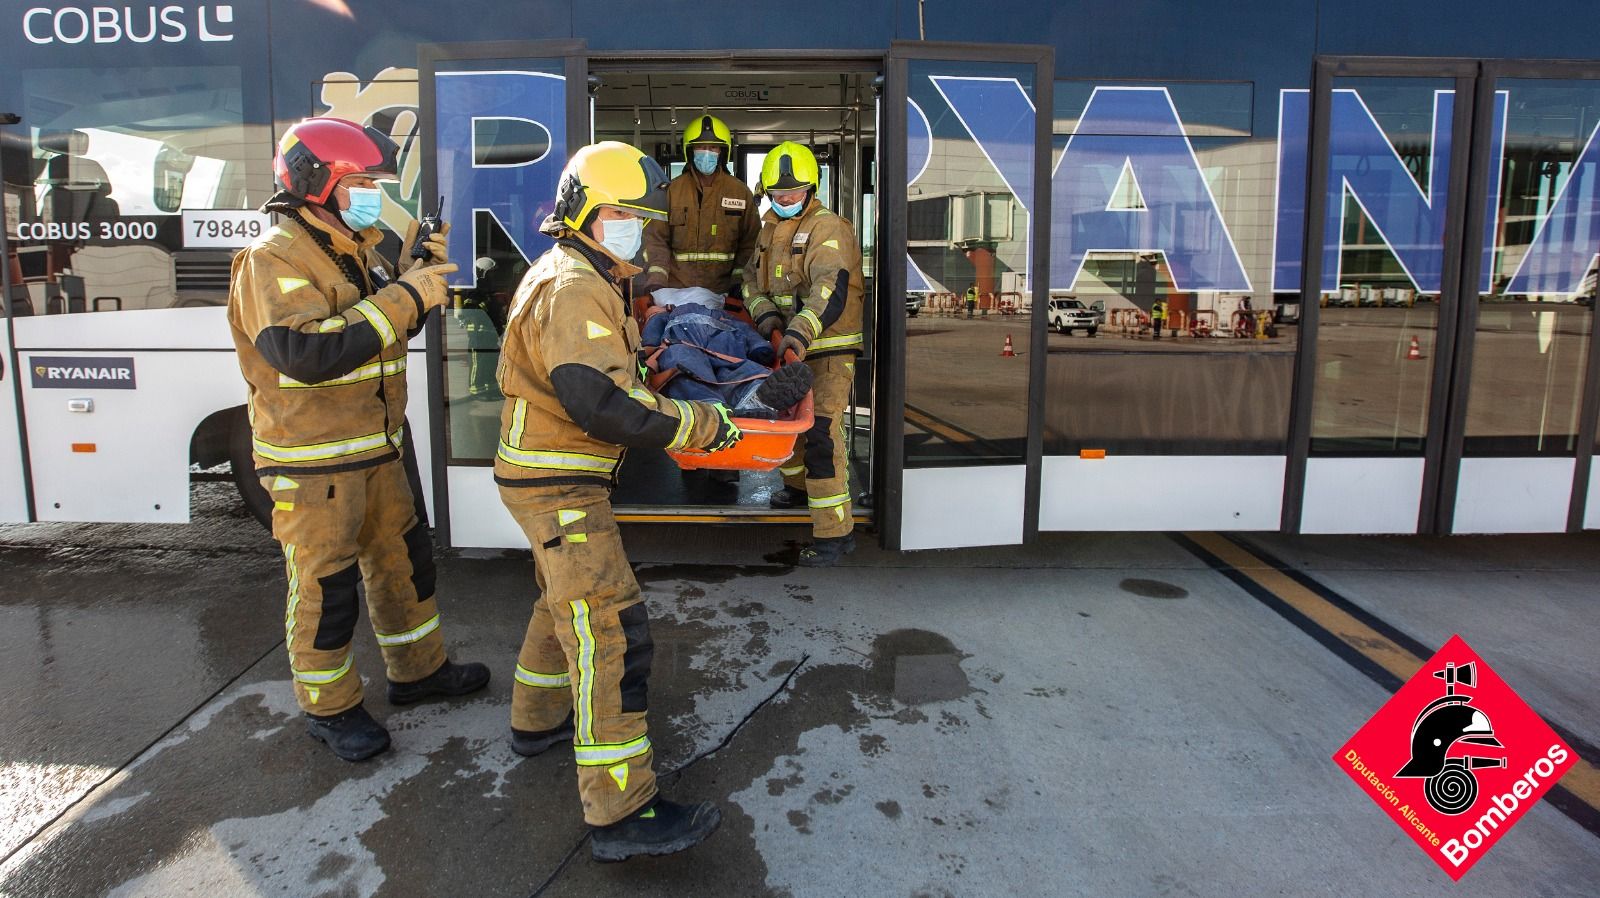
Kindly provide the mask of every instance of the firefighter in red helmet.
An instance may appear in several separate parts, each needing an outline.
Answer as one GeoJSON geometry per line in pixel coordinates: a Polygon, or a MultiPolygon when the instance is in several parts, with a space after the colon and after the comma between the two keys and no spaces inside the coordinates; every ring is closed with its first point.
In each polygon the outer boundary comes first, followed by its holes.
{"type": "Polygon", "coordinates": [[[296,697],[308,720],[308,732],[345,760],[363,760],[387,749],[390,735],[364,708],[361,681],[352,660],[361,585],[386,668],[389,703],[402,706],[431,696],[460,696],[485,687],[490,673],[483,663],[454,663],[446,656],[436,601],[432,542],[404,466],[407,340],[419,331],[427,312],[447,302],[447,242],[443,231],[425,239],[427,259],[410,259],[417,232],[414,222],[397,266],[376,252],[383,195],[378,182],[397,178],[396,144],[380,131],[335,118],[312,118],[288,128],[273,159],[277,192],[263,208],[281,215],[279,224],[234,258],[227,312],[247,390],[256,472],[273,500],[272,528],[285,556],[288,583],[286,637],[296,697]]]}

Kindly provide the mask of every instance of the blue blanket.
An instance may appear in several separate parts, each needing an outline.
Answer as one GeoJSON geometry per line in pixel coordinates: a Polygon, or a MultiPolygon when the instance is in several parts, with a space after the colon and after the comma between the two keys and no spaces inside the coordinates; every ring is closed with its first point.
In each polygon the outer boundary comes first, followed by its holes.
{"type": "Polygon", "coordinates": [[[643,327],[642,338],[645,345],[665,347],[658,358],[659,370],[677,369],[680,373],[665,385],[662,392],[673,398],[721,403],[738,412],[746,411],[766,415],[774,412],[754,399],[755,392],[775,361],[775,351],[752,327],[722,311],[695,305],[684,305],[651,317],[643,327]]]}

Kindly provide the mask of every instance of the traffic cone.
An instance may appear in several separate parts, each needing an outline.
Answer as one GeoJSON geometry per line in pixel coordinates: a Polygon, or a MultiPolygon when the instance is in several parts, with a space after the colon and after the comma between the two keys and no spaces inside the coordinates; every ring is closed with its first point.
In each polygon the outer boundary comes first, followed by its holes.
{"type": "Polygon", "coordinates": [[[1017,357],[1014,349],[1011,334],[1006,334],[1004,345],[1000,357],[1017,357]]]}
{"type": "Polygon", "coordinates": [[[1419,360],[1423,359],[1420,349],[1419,339],[1414,335],[1410,339],[1410,344],[1407,356],[1407,360],[1419,360]]]}

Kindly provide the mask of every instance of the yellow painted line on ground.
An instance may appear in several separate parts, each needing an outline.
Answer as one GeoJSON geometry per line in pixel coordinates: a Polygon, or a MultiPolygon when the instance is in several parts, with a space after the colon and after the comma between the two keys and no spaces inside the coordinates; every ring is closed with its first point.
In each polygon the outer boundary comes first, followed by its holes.
{"type": "MultiPolygon", "coordinates": [[[[1184,533],[1187,538],[1253,581],[1354,649],[1400,678],[1402,682],[1409,681],[1427,661],[1399,645],[1233,542],[1215,533],[1184,533]]],[[[1561,780],[1559,785],[1596,810],[1600,810],[1600,769],[1574,752],[1577,761],[1561,780]]]]}
{"type": "Polygon", "coordinates": [[[1313,592],[1232,542],[1215,533],[1186,533],[1185,536],[1266,589],[1329,632],[1394,674],[1403,682],[1412,678],[1422,666],[1424,661],[1341,609],[1335,607],[1313,592]]]}

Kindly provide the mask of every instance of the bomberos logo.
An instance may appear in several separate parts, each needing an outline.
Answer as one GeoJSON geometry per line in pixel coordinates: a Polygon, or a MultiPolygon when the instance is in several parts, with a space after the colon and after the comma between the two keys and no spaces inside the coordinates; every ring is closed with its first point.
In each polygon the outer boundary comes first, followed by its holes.
{"type": "Polygon", "coordinates": [[[204,42],[225,42],[233,40],[234,9],[232,5],[87,5],[70,4],[55,6],[34,6],[23,11],[21,24],[24,37],[33,44],[110,44],[126,42],[142,44],[155,42],[176,43],[194,38],[204,42]]]}
{"type": "Polygon", "coordinates": [[[33,356],[29,358],[32,377],[32,386],[36,389],[114,389],[131,390],[136,389],[135,363],[133,357],[53,357],[33,356]]]}
{"type": "Polygon", "coordinates": [[[1559,736],[1457,636],[1453,636],[1332,758],[1454,879],[1458,879],[1577,762],[1575,755],[1559,736]]]}

